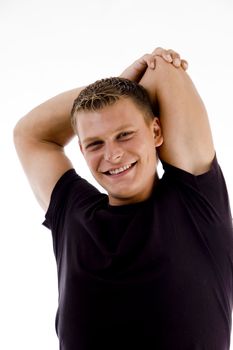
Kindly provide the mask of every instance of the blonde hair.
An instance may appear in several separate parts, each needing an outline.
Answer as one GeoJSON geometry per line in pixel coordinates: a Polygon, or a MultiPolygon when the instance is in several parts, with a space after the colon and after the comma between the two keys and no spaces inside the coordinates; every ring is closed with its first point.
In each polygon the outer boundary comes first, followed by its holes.
{"type": "Polygon", "coordinates": [[[148,121],[148,117],[151,121],[154,117],[151,103],[147,92],[143,86],[127,79],[117,77],[108,78],[99,80],[89,85],[80,92],[79,96],[75,100],[71,112],[71,123],[74,130],[76,130],[76,117],[78,112],[83,111],[94,111],[99,110],[105,107],[113,104],[121,98],[131,98],[136,105],[141,109],[145,116],[146,121],[148,121]]]}

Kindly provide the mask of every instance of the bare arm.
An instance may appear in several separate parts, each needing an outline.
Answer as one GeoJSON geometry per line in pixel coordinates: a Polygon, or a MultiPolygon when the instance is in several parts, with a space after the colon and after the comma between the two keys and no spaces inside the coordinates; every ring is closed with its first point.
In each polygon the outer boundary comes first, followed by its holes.
{"type": "MultiPolygon", "coordinates": [[[[70,121],[70,114],[73,103],[83,88],[78,88],[63,93],[45,102],[31,111],[18,122],[14,130],[14,139],[16,148],[23,167],[31,185],[33,191],[41,206],[46,210],[49,204],[52,191],[57,181],[63,173],[72,168],[72,163],[66,156],[64,152],[64,148],[74,136],[70,121]]],[[[144,73],[148,65],[144,60],[136,70],[139,74],[137,78],[144,73]]],[[[127,69],[127,73],[131,76],[135,74],[134,64],[132,69],[127,69]]]]}
{"type": "Polygon", "coordinates": [[[74,100],[83,88],[78,88],[61,94],[45,102],[31,111],[18,122],[14,130],[14,140],[16,149],[25,172],[29,180],[31,186],[42,208],[46,210],[49,204],[51,193],[57,181],[64,172],[72,168],[72,163],[66,156],[64,152],[64,146],[74,137],[74,133],[71,127],[70,120],[70,113],[74,100]]]}
{"type": "Polygon", "coordinates": [[[159,107],[160,118],[164,141],[158,150],[159,156],[164,161],[189,172],[198,175],[208,171],[215,153],[207,113],[204,105],[195,87],[187,73],[182,68],[174,68],[174,66],[165,62],[161,57],[156,56],[156,66],[155,70],[147,69],[140,82],[146,89],[149,93],[154,104],[158,103],[159,107]]]}

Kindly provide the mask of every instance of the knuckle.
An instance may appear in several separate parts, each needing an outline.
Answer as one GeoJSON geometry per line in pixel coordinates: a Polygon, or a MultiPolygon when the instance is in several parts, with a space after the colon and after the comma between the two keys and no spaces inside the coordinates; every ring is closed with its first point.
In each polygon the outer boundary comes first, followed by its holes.
{"type": "Polygon", "coordinates": [[[174,56],[179,57],[181,56],[175,51],[171,49],[167,50],[170,51],[168,52],[174,56]]]}
{"type": "Polygon", "coordinates": [[[155,54],[161,54],[164,50],[165,52],[165,49],[161,47],[157,47],[153,52],[155,54]]]}

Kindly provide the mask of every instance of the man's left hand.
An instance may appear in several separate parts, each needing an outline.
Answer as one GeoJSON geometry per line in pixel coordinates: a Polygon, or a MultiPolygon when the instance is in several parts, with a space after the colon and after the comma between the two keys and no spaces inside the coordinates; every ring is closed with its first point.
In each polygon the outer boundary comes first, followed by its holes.
{"type": "Polygon", "coordinates": [[[186,71],[188,67],[188,62],[185,60],[181,59],[179,54],[173,50],[166,50],[160,47],[158,47],[150,54],[146,54],[134,62],[134,63],[124,70],[120,77],[128,79],[137,82],[139,82],[144,74],[147,68],[152,69],[152,70],[156,68],[156,56],[160,56],[161,57],[167,62],[171,64],[173,64],[174,67],[178,68],[182,67],[186,71]]]}

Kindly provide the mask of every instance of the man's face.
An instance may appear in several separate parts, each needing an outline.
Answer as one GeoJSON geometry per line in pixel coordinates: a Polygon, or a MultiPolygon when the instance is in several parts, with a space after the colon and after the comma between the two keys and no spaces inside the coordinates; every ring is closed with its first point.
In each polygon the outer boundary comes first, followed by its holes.
{"type": "Polygon", "coordinates": [[[156,152],[155,148],[161,145],[163,141],[158,119],[146,123],[142,112],[130,98],[123,98],[111,105],[97,111],[88,111],[78,112],[77,117],[77,127],[80,143],[81,150],[88,165],[96,181],[108,192],[109,198],[110,205],[120,205],[138,202],[147,199],[151,193],[155,179],[157,163],[156,152]]]}

